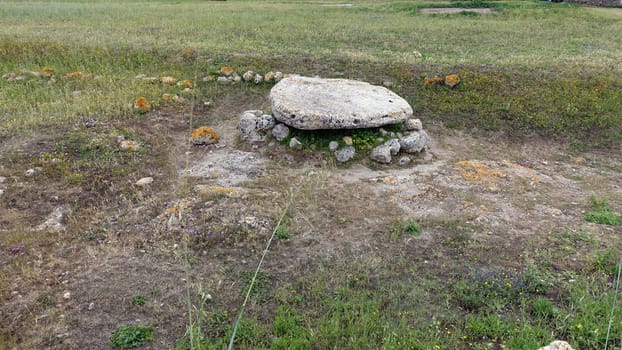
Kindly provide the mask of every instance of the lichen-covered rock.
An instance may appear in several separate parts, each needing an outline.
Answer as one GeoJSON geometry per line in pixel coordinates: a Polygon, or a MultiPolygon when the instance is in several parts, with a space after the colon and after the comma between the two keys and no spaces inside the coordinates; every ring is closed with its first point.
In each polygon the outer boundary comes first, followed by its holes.
{"type": "Polygon", "coordinates": [[[271,71],[270,71],[265,74],[264,79],[267,82],[274,82],[275,78],[275,73],[271,71]]]}
{"type": "Polygon", "coordinates": [[[339,145],[340,144],[336,141],[332,141],[330,142],[329,143],[329,150],[332,152],[336,151],[338,149],[339,145]]]}
{"type": "Polygon", "coordinates": [[[377,146],[373,149],[370,155],[370,158],[375,161],[379,163],[387,164],[391,163],[392,158],[391,157],[391,150],[390,146],[389,146],[385,144],[377,146]]]}
{"type": "Polygon", "coordinates": [[[259,74],[256,74],[253,81],[254,81],[255,84],[259,84],[263,82],[264,80],[263,76],[259,74]]]}
{"type": "Polygon", "coordinates": [[[195,145],[202,145],[213,144],[218,142],[220,137],[216,131],[209,127],[205,126],[201,126],[193,131],[191,135],[191,142],[195,145]]]}
{"type": "Polygon", "coordinates": [[[141,113],[145,113],[149,111],[151,107],[150,103],[146,98],[142,97],[138,97],[134,102],[133,107],[136,112],[141,113]]]}
{"type": "Polygon", "coordinates": [[[444,80],[445,85],[446,85],[452,88],[459,84],[461,82],[460,77],[456,74],[450,74],[452,75],[447,75],[444,80]]]}
{"type": "Polygon", "coordinates": [[[436,76],[432,76],[434,77],[428,77],[424,78],[424,84],[427,85],[441,84],[445,81],[444,80],[442,77],[436,76]]]}
{"type": "Polygon", "coordinates": [[[338,162],[343,163],[344,163],[354,158],[355,154],[355,148],[352,146],[346,146],[346,147],[339,149],[334,153],[336,158],[338,162]]]}
{"type": "Polygon", "coordinates": [[[286,139],[289,135],[290,134],[290,130],[286,125],[282,124],[276,124],[272,130],[272,136],[278,141],[282,141],[286,139]]]}
{"type": "Polygon", "coordinates": [[[557,340],[550,343],[550,344],[539,349],[537,350],[573,350],[573,349],[570,345],[570,344],[565,341],[561,341],[557,340]]]}
{"type": "Polygon", "coordinates": [[[296,138],[294,137],[290,139],[289,146],[291,149],[300,150],[302,149],[302,143],[296,138]]]}
{"type": "Polygon", "coordinates": [[[424,150],[427,146],[429,141],[429,137],[425,131],[421,130],[422,131],[414,131],[405,137],[399,140],[401,150],[407,153],[418,153],[424,150]]]}
{"type": "Polygon", "coordinates": [[[418,131],[423,129],[422,123],[420,119],[412,118],[411,119],[407,119],[404,123],[404,128],[405,126],[406,130],[413,131],[418,131]]]}
{"type": "Polygon", "coordinates": [[[220,69],[220,73],[225,76],[231,76],[234,72],[233,68],[229,66],[224,66],[220,69]]]}
{"type": "Polygon", "coordinates": [[[273,87],[270,93],[270,99],[273,113],[276,119],[290,126],[300,129],[308,130],[325,129],[349,129],[378,127],[383,125],[399,123],[412,116],[412,108],[404,99],[382,86],[375,86],[364,82],[342,79],[327,79],[296,76],[290,76],[283,79],[273,87]]]}
{"type": "Polygon", "coordinates": [[[247,82],[254,81],[255,76],[255,72],[250,70],[248,71],[247,71],[242,75],[242,79],[247,82]]]}

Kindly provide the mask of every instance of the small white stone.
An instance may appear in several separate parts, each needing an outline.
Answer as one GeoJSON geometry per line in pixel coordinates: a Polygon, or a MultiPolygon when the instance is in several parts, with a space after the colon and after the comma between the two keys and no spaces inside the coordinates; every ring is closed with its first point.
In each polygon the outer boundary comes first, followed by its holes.
{"type": "Polygon", "coordinates": [[[93,310],[95,306],[94,302],[91,302],[88,306],[88,310],[93,310]]]}
{"type": "Polygon", "coordinates": [[[6,182],[7,178],[3,176],[0,176],[0,183],[2,183],[6,182]]]}
{"type": "Polygon", "coordinates": [[[4,189],[0,189],[0,196],[2,196],[4,194],[5,190],[4,189]]]}
{"type": "Polygon", "coordinates": [[[135,183],[135,185],[140,186],[146,186],[151,184],[154,180],[152,177],[145,177],[143,178],[142,178],[135,183]]]}
{"type": "Polygon", "coordinates": [[[35,170],[31,168],[32,169],[29,169],[25,172],[25,176],[30,177],[34,176],[35,174],[35,170]]]}
{"type": "Polygon", "coordinates": [[[258,74],[254,76],[254,82],[255,84],[259,84],[263,82],[264,80],[262,75],[258,74]]]}
{"type": "Polygon", "coordinates": [[[294,137],[295,138],[290,139],[289,147],[293,149],[300,150],[302,149],[302,144],[299,140],[294,137]]]}
{"type": "Polygon", "coordinates": [[[71,292],[67,291],[63,294],[63,299],[66,299],[67,300],[71,298],[71,292]]]}
{"type": "Polygon", "coordinates": [[[220,76],[217,78],[217,82],[224,85],[225,84],[231,83],[230,82],[228,78],[227,80],[227,77],[220,76]]]}
{"type": "Polygon", "coordinates": [[[336,151],[339,145],[340,144],[336,141],[331,141],[329,144],[329,150],[332,152],[336,151]]]}

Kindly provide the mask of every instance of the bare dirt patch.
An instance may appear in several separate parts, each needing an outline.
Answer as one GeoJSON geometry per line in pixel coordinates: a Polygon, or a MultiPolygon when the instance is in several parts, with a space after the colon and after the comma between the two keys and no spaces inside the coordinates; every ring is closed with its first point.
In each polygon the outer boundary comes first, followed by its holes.
{"type": "MultiPolygon", "coordinates": [[[[475,135],[448,129],[424,119],[433,141],[429,154],[406,166],[370,166],[366,159],[345,168],[335,166],[327,150],[293,154],[284,146],[274,142],[256,148],[237,142],[237,113],[260,106],[263,100],[259,95],[231,107],[230,100],[246,96],[240,91],[216,101],[216,108],[199,115],[223,136],[218,146],[189,147],[190,115],[186,112],[161,111],[148,116],[150,122],[135,128],[153,148],[152,158],[166,160],[164,167],[150,169],[156,176],[153,188],[138,189],[129,185],[122,193],[128,200],[113,201],[119,192],[102,193],[98,200],[106,205],[79,208],[79,202],[71,208],[93,216],[66,220],[67,230],[59,233],[33,230],[52,211],[53,205],[42,206],[35,194],[40,192],[46,203],[58,197],[65,205],[74,194],[70,188],[57,182],[51,195],[43,195],[45,181],[28,181],[21,176],[21,168],[11,165],[1,171],[13,181],[3,184],[9,194],[1,198],[0,220],[5,223],[0,255],[2,333],[8,348],[105,349],[111,333],[120,324],[147,324],[155,327],[155,340],[144,348],[170,348],[185,331],[188,289],[195,304],[199,287],[212,294],[211,310],[221,310],[230,322],[242,300],[243,274],[253,270],[282,209],[294,198],[283,225],[292,233],[292,239],[274,242],[263,270],[269,274],[268,289],[275,292],[313,272],[328,261],[340,269],[332,273],[348,275],[347,264],[364,256],[369,266],[381,266],[397,259],[410,269],[432,272],[441,279],[467,272],[465,261],[472,265],[518,267],[544,250],[563,256],[568,266],[581,265],[587,250],[556,252],[549,237],[562,231],[590,231],[606,246],[619,242],[620,228],[587,223],[583,218],[590,194],[608,198],[616,210],[622,210],[622,163],[618,154],[594,152],[572,153],[565,146],[541,140],[518,144],[495,134],[475,135]],[[416,220],[423,230],[420,236],[404,235],[392,228],[408,219],[416,220]],[[135,295],[145,296],[145,306],[131,305],[135,295]],[[34,224],[25,229],[16,224],[26,219],[34,224]],[[32,235],[45,235],[46,240],[34,239],[32,235]]],[[[249,314],[270,315],[279,299],[274,296],[249,306],[249,314]]]]}

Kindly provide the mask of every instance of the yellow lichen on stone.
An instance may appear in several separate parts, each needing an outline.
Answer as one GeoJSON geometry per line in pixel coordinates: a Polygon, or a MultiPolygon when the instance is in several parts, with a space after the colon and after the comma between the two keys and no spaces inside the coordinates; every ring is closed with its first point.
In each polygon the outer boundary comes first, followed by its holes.
{"type": "Polygon", "coordinates": [[[212,144],[218,142],[219,137],[218,133],[211,128],[206,126],[203,126],[193,130],[191,137],[192,143],[197,144],[212,144]]]}
{"type": "Polygon", "coordinates": [[[219,197],[223,196],[226,197],[237,198],[241,196],[244,192],[244,190],[240,188],[226,187],[216,186],[198,185],[195,187],[195,191],[200,194],[212,197],[219,197]]]}
{"type": "Polygon", "coordinates": [[[79,78],[84,76],[84,74],[80,71],[74,71],[76,72],[71,72],[64,75],[62,76],[65,78],[79,78]]]}
{"type": "Polygon", "coordinates": [[[432,77],[427,77],[424,79],[424,83],[425,85],[442,84],[444,80],[443,78],[436,76],[432,77]]]}
{"type": "Polygon", "coordinates": [[[488,184],[496,182],[498,179],[507,177],[507,175],[504,171],[497,169],[492,168],[476,160],[464,160],[456,163],[457,168],[461,175],[466,181],[476,183],[486,183],[488,184]]]}
{"type": "Polygon", "coordinates": [[[447,75],[444,80],[444,83],[448,86],[452,87],[452,88],[460,83],[460,77],[456,74],[450,74],[452,75],[447,75]]]}
{"type": "Polygon", "coordinates": [[[190,88],[190,90],[193,86],[192,82],[188,80],[182,80],[178,82],[177,81],[177,86],[182,86],[186,88],[190,88]]]}
{"type": "Polygon", "coordinates": [[[226,76],[227,76],[231,75],[234,71],[232,67],[228,66],[224,66],[220,69],[220,73],[226,76]]]}
{"type": "Polygon", "coordinates": [[[146,113],[151,108],[151,104],[150,103],[146,98],[142,97],[138,97],[134,102],[134,106],[133,106],[136,111],[140,113],[146,113]]]}

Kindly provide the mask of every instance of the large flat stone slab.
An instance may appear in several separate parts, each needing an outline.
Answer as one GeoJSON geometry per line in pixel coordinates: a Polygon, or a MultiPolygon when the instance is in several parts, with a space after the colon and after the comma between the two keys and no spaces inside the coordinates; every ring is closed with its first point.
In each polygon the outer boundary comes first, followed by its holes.
{"type": "Polygon", "coordinates": [[[273,87],[270,93],[270,100],[274,117],[281,122],[298,129],[308,130],[327,129],[351,129],[377,127],[385,125],[398,123],[412,117],[413,111],[409,103],[396,94],[384,87],[372,85],[364,82],[342,79],[327,79],[296,76],[290,76],[282,80],[273,87]]]}

